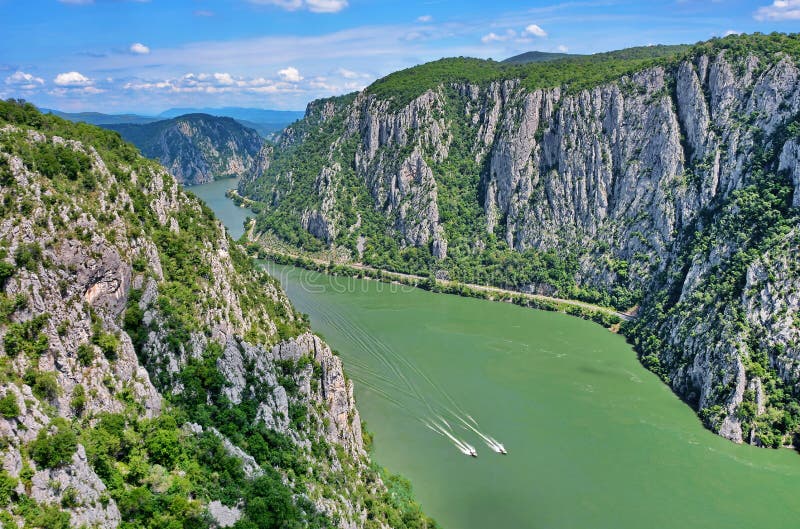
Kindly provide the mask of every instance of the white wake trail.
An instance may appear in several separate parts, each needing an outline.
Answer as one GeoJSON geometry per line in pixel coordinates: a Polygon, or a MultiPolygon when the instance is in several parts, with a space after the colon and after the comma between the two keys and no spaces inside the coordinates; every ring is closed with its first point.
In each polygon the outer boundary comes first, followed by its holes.
{"type": "MultiPolygon", "coordinates": [[[[468,428],[478,435],[485,443],[490,449],[497,453],[502,454],[506,453],[506,450],[504,446],[496,440],[490,437],[485,435],[470,424],[464,419],[459,417],[459,420],[468,428]]],[[[474,423],[474,419],[470,418],[474,423]]]]}

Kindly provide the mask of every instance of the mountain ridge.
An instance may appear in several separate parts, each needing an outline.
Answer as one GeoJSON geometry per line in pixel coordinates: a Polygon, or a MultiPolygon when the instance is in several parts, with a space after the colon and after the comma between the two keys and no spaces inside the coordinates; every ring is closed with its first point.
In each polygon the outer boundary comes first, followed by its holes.
{"type": "Polygon", "coordinates": [[[205,183],[221,178],[242,177],[263,171],[262,163],[269,146],[255,130],[245,127],[233,118],[212,116],[205,114],[188,114],[175,118],[144,124],[101,125],[121,134],[123,138],[137,146],[145,156],[159,160],[180,182],[189,185],[205,183]]]}
{"type": "Polygon", "coordinates": [[[0,101],[0,183],[7,192],[0,208],[0,365],[0,431],[4,437],[0,521],[8,527],[145,527],[330,528],[437,527],[411,500],[407,482],[386,474],[369,461],[351,383],[344,375],[341,360],[308,327],[308,320],[294,310],[276,280],[256,267],[205,205],[187,192],[156,162],[144,158],[114,132],[41,114],[30,104],[0,101]]]}
{"type": "Polygon", "coordinates": [[[622,327],[643,362],[699,413],[707,427],[734,441],[770,446],[794,443],[800,418],[794,361],[800,357],[795,280],[785,273],[796,265],[785,249],[791,246],[800,202],[800,170],[797,163],[800,101],[797,61],[800,54],[798,35],[736,35],[687,47],[647,47],[513,67],[472,59],[446,59],[391,74],[359,93],[311,102],[304,120],[284,131],[265,175],[241,181],[239,193],[259,203],[256,232],[267,232],[312,251],[333,244],[352,259],[378,268],[425,275],[445,273],[457,281],[523,289],[628,309],[639,305],[639,319],[622,327]]]}

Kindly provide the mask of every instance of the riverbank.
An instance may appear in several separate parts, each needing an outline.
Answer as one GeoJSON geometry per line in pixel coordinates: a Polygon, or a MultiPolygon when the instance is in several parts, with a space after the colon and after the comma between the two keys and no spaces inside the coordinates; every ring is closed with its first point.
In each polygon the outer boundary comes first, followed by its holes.
{"type": "Polygon", "coordinates": [[[369,279],[406,285],[433,292],[514,304],[520,306],[541,310],[559,312],[596,322],[614,332],[618,332],[622,322],[631,320],[632,316],[607,307],[599,306],[576,300],[563,299],[537,294],[519,292],[490,286],[461,283],[455,281],[389,271],[375,268],[358,263],[340,263],[291,253],[285,250],[279,250],[252,240],[251,232],[247,234],[250,241],[247,245],[248,252],[252,257],[332,275],[369,279]]]}

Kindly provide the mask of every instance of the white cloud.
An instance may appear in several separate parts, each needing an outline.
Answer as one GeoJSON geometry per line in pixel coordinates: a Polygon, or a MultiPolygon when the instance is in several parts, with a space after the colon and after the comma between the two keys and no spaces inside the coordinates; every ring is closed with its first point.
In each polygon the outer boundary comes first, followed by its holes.
{"type": "Polygon", "coordinates": [[[332,13],[340,11],[348,6],[348,0],[304,0],[309,10],[313,12],[324,13],[332,13]]]}
{"type": "Polygon", "coordinates": [[[736,35],[740,35],[741,33],[742,32],[730,29],[724,32],[724,36],[736,35]]]}
{"type": "Polygon", "coordinates": [[[348,0],[248,0],[251,4],[268,5],[273,5],[289,11],[306,10],[317,13],[336,13],[349,6],[348,0]]]}
{"type": "Polygon", "coordinates": [[[774,0],[771,5],[762,7],[757,10],[754,15],[754,19],[761,21],[775,21],[800,20],[800,0],[774,0]]]}
{"type": "Polygon", "coordinates": [[[494,42],[503,42],[517,39],[518,40],[525,40],[523,39],[518,39],[517,32],[512,29],[507,29],[505,33],[499,34],[492,32],[482,37],[481,40],[483,43],[488,44],[494,42]]]}
{"type": "Polygon", "coordinates": [[[506,40],[505,38],[498,35],[493,32],[488,33],[490,34],[484,35],[480,40],[484,43],[490,43],[496,41],[501,41],[506,40]]]}
{"type": "Polygon", "coordinates": [[[417,21],[423,23],[428,23],[432,21],[433,19],[434,18],[430,15],[424,15],[417,18],[417,21]]]}
{"type": "Polygon", "coordinates": [[[86,86],[84,87],[72,88],[58,87],[48,91],[48,94],[58,97],[71,97],[85,95],[94,95],[108,92],[106,90],[97,88],[93,86],[86,86]]]}
{"type": "Polygon", "coordinates": [[[294,67],[289,67],[285,68],[278,71],[278,75],[285,81],[294,83],[299,82],[303,80],[303,78],[298,70],[294,67]]]}
{"type": "MultiPolygon", "coordinates": [[[[261,77],[254,78],[236,77],[228,73],[201,73],[197,74],[188,73],[178,78],[159,80],[137,80],[128,82],[122,87],[126,90],[144,92],[157,92],[169,94],[235,94],[294,93],[304,91],[294,82],[288,82],[284,80],[274,80],[261,77]]],[[[299,81],[303,79],[298,73],[299,81]]]]}
{"type": "Polygon", "coordinates": [[[341,68],[336,71],[340,76],[346,79],[351,79],[349,80],[358,79],[369,78],[370,76],[369,74],[361,73],[350,70],[343,68],[341,68]]]}
{"type": "Polygon", "coordinates": [[[44,81],[42,78],[36,77],[31,74],[20,71],[17,71],[5,79],[5,84],[24,90],[32,90],[44,85],[44,81]]]}
{"type": "Polygon", "coordinates": [[[235,81],[229,73],[214,73],[213,78],[221,85],[229,86],[235,84],[235,81]]]}
{"type": "Polygon", "coordinates": [[[524,34],[543,38],[548,36],[546,31],[542,29],[539,25],[535,24],[529,24],[525,29],[524,34]]]}
{"type": "Polygon", "coordinates": [[[136,43],[130,44],[129,51],[134,54],[143,55],[147,55],[151,51],[149,47],[141,43],[136,43]]]}
{"type": "Polygon", "coordinates": [[[569,49],[567,46],[563,45],[559,45],[557,48],[558,51],[562,53],[566,53],[570,50],[569,49]]]}
{"type": "Polygon", "coordinates": [[[92,84],[91,80],[80,73],[75,71],[63,73],[58,74],[54,80],[54,83],[59,86],[68,87],[77,87],[86,86],[92,84]]]}
{"type": "Polygon", "coordinates": [[[192,13],[196,16],[201,17],[212,17],[216,14],[212,11],[208,10],[197,10],[192,13]]]}

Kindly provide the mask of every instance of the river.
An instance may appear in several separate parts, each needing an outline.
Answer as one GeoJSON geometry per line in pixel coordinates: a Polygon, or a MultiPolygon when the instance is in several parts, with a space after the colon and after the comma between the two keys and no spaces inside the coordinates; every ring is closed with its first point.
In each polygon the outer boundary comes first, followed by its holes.
{"type": "MultiPolygon", "coordinates": [[[[535,529],[746,528],[796,528],[800,517],[800,456],[789,450],[769,450],[733,444],[705,430],[693,412],[656,377],[641,366],[626,340],[592,323],[569,316],[369,281],[337,278],[265,262],[267,269],[280,279],[294,305],[311,316],[312,327],[342,356],[346,370],[355,382],[359,410],[375,438],[374,459],[382,465],[410,479],[423,509],[448,529],[535,529]],[[478,458],[463,456],[447,438],[423,424],[445,420],[452,433],[477,448],[478,458]],[[492,452],[479,436],[455,418],[470,415],[480,431],[502,442],[510,452],[504,456],[492,452]]],[[[233,217],[223,195],[231,181],[192,188],[228,223],[233,217]]]]}

